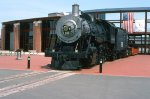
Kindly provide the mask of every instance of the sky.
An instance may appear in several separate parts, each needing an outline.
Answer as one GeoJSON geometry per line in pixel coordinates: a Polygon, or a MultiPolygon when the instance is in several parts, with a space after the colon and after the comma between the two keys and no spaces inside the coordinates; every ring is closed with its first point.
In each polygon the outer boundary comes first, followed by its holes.
{"type": "Polygon", "coordinates": [[[119,8],[136,7],[150,7],[150,0],[0,0],[0,30],[2,26],[2,22],[4,22],[14,20],[26,19],[30,18],[43,17],[47,17],[48,15],[48,13],[59,12],[70,12],[72,8],[72,4],[79,4],[80,6],[80,10],[88,10],[95,9],[112,8],[119,8]]]}

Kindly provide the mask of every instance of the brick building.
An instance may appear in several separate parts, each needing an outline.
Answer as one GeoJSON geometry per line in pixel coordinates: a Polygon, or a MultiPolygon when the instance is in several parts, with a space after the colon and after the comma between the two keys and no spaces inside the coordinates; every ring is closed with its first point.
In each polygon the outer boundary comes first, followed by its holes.
{"type": "Polygon", "coordinates": [[[52,35],[49,34],[54,34],[55,30],[56,21],[61,17],[57,16],[54,16],[56,17],[52,17],[36,18],[23,20],[11,21],[7,22],[3,22],[1,33],[2,33],[2,43],[1,43],[3,51],[4,50],[14,50],[14,51],[18,49],[23,49],[25,51],[32,50],[36,50],[37,52],[41,52],[45,50],[45,48],[49,47],[50,40],[52,35]]]}

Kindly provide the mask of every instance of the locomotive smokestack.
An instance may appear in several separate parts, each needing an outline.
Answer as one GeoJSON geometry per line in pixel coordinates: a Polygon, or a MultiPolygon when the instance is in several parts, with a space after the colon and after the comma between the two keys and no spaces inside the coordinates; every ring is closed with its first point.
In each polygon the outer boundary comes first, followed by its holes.
{"type": "Polygon", "coordinates": [[[79,16],[79,5],[78,4],[74,4],[73,6],[72,4],[72,15],[77,16],[79,16]]]}

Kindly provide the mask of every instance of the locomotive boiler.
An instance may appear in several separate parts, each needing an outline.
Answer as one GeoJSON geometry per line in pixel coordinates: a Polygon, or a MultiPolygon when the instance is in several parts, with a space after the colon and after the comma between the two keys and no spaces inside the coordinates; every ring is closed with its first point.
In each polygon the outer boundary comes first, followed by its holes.
{"type": "Polygon", "coordinates": [[[72,70],[77,69],[86,68],[99,63],[100,60],[103,60],[103,62],[109,60],[113,60],[122,57],[126,56],[126,54],[128,46],[128,40],[127,42],[128,33],[124,30],[115,26],[115,25],[105,20],[100,20],[93,18],[93,16],[84,13],[79,10],[79,5],[75,4],[73,5],[72,6],[72,14],[64,16],[61,17],[58,21],[56,27],[56,34],[58,39],[52,49],[47,48],[45,51],[45,56],[48,57],[52,57],[52,60],[50,66],[52,68],[57,69],[72,70]]]}

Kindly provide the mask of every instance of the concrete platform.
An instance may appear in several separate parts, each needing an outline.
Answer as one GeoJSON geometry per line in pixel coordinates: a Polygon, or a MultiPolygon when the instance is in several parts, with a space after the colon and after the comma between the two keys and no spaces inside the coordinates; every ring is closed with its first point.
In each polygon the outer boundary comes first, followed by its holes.
{"type": "Polygon", "coordinates": [[[150,97],[150,85],[149,87],[150,82],[150,78],[134,77],[121,77],[107,76],[97,75],[93,75],[75,74],[77,75],[70,76],[50,83],[27,90],[15,93],[15,94],[8,95],[4,97],[1,97],[1,99],[149,99],[150,97]]]}
{"type": "Polygon", "coordinates": [[[33,71],[29,70],[18,70],[4,69],[0,69],[0,78],[9,77],[9,76],[18,75],[25,73],[29,73],[33,71]]]}

